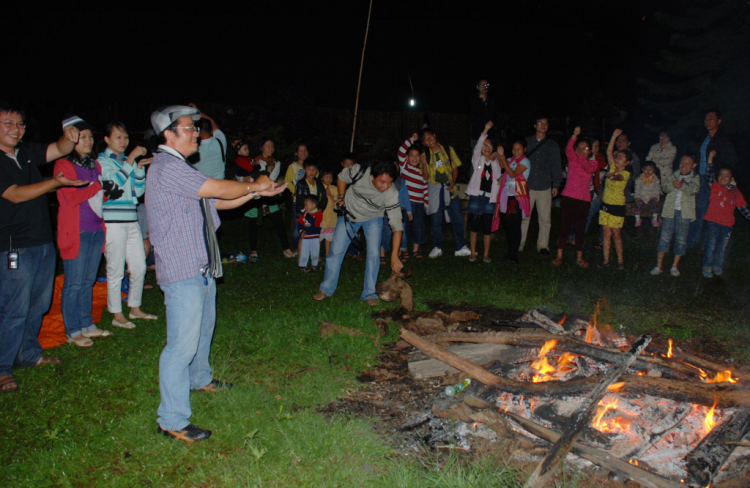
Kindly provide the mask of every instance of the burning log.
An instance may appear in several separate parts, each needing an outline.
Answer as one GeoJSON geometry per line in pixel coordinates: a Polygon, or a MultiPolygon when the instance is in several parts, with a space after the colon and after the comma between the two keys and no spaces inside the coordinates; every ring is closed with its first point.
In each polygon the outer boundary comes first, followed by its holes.
{"type": "MultiPolygon", "coordinates": [[[[440,333],[424,337],[428,341],[436,343],[451,342],[490,343],[512,345],[519,347],[539,347],[545,342],[551,340],[557,340],[557,349],[579,355],[588,357],[612,364],[620,358],[620,350],[613,348],[606,348],[583,342],[571,337],[562,337],[542,331],[517,331],[510,332],[466,333],[462,332],[440,333]]],[[[659,357],[651,356],[639,356],[632,366],[640,371],[647,371],[654,369],[669,377],[681,379],[689,377],[699,377],[699,370],[678,361],[669,361],[659,357]]],[[[723,371],[722,366],[714,364],[713,367],[703,366],[716,372],[723,371]]]]}
{"type": "Polygon", "coordinates": [[[527,488],[543,487],[548,481],[555,468],[571,448],[585,427],[589,424],[599,402],[607,392],[609,386],[616,382],[619,378],[636,359],[639,354],[647,347],[651,340],[649,336],[641,336],[630,348],[617,366],[610,369],[573,415],[568,426],[559,439],[552,447],[547,455],[537,467],[528,480],[525,486],[527,488]]]}
{"type": "MultiPolygon", "coordinates": [[[[648,488],[678,488],[684,486],[681,483],[664,478],[623,461],[609,454],[579,443],[575,442],[571,448],[576,454],[604,468],[622,475],[648,488]]],[[[560,434],[515,414],[508,412],[502,414],[509,417],[531,433],[546,440],[551,443],[555,443],[561,438],[560,434]]]]}
{"type": "MultiPolygon", "coordinates": [[[[563,382],[528,383],[509,379],[494,374],[481,367],[454,354],[413,333],[402,328],[400,332],[403,339],[431,357],[439,360],[465,373],[470,377],[486,385],[501,388],[503,392],[515,394],[532,394],[541,397],[548,397],[566,395],[579,395],[591,390],[600,381],[597,376],[563,382]]],[[[719,402],[726,407],[742,406],[750,408],[750,391],[737,384],[731,385],[694,383],[663,378],[656,378],[644,376],[623,375],[621,379],[624,383],[621,392],[644,393],[671,399],[710,406],[714,403],[714,395],[718,396],[719,402]]],[[[487,390],[483,395],[497,395],[498,391],[493,388],[487,390]]]]}
{"type": "Polygon", "coordinates": [[[750,431],[750,409],[742,409],[713,429],[687,457],[688,479],[690,486],[703,487],[708,486],[737,446],[727,442],[737,442],[750,431]]]}

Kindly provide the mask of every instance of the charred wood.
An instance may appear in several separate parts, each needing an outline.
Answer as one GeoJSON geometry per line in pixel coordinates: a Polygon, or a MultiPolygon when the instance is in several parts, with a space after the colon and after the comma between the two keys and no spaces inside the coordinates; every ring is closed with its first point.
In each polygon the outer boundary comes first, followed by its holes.
{"type": "Polygon", "coordinates": [[[573,414],[567,427],[563,432],[560,438],[552,447],[547,455],[539,464],[526,483],[525,488],[540,488],[546,485],[554,471],[561,461],[567,454],[586,426],[590,423],[599,402],[605,395],[612,384],[616,382],[619,378],[636,359],[639,354],[647,347],[651,340],[649,336],[642,335],[633,343],[627,353],[623,355],[621,360],[610,368],[600,381],[573,414]]]}
{"type": "Polygon", "coordinates": [[[686,458],[689,484],[694,487],[704,487],[708,486],[737,446],[725,442],[740,441],[750,430],[750,409],[745,408],[734,413],[731,418],[724,420],[711,431],[686,458]]]}

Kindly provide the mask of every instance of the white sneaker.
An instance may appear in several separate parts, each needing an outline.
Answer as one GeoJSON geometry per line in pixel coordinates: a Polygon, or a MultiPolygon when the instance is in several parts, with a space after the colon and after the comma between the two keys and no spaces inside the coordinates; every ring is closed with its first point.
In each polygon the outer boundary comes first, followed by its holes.
{"type": "Polygon", "coordinates": [[[659,275],[663,273],[663,272],[664,271],[657,266],[653,268],[650,273],[651,275],[655,276],[659,275]]]}
{"type": "Polygon", "coordinates": [[[670,272],[671,276],[675,277],[679,277],[680,276],[680,272],[677,267],[672,267],[670,270],[670,272]]]}
{"type": "Polygon", "coordinates": [[[460,250],[456,251],[455,250],[454,256],[460,257],[464,257],[472,255],[470,250],[467,246],[463,246],[460,250]]]}
{"type": "Polygon", "coordinates": [[[429,254],[428,258],[436,258],[442,256],[442,251],[440,248],[434,247],[429,254]]]}

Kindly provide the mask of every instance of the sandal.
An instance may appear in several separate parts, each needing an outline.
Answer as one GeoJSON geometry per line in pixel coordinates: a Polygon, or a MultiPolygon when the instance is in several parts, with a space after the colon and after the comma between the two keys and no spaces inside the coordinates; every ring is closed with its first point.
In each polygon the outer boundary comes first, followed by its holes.
{"type": "Polygon", "coordinates": [[[305,273],[309,273],[311,270],[310,268],[306,267],[300,267],[300,270],[305,273]]]}
{"type": "Polygon", "coordinates": [[[422,259],[423,257],[419,251],[414,251],[412,254],[412,256],[416,259],[422,259]]]}
{"type": "Polygon", "coordinates": [[[403,263],[404,262],[408,261],[409,257],[409,255],[407,251],[403,251],[400,255],[400,259],[403,263]]]}
{"type": "Polygon", "coordinates": [[[383,266],[387,264],[385,257],[381,257],[380,260],[380,265],[383,266]]]}
{"type": "Polygon", "coordinates": [[[327,298],[328,296],[325,292],[321,291],[318,291],[313,297],[313,299],[317,301],[321,301],[327,298]]]}
{"type": "Polygon", "coordinates": [[[562,260],[560,259],[556,259],[552,261],[552,265],[555,266],[560,266],[562,264],[562,260]]]}
{"type": "Polygon", "coordinates": [[[8,392],[15,391],[19,389],[19,385],[18,384],[11,375],[4,375],[0,377],[0,392],[8,392]]]}
{"type": "Polygon", "coordinates": [[[152,284],[146,283],[143,287],[144,290],[149,290],[154,288],[154,286],[152,284]]]}
{"type": "Polygon", "coordinates": [[[35,365],[36,366],[42,366],[48,364],[58,364],[61,362],[59,358],[50,356],[41,356],[35,365]]]}
{"type": "Polygon", "coordinates": [[[91,339],[86,337],[81,334],[72,338],[67,338],[67,343],[75,345],[81,347],[89,347],[94,345],[94,343],[91,339]]]}
{"type": "Polygon", "coordinates": [[[589,263],[583,260],[579,260],[575,262],[578,266],[585,269],[589,267],[589,263]]]}

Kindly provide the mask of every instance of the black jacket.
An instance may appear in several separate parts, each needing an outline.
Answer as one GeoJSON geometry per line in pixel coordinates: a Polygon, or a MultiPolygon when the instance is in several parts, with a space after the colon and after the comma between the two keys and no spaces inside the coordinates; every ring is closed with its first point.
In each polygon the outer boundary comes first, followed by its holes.
{"type": "MultiPolygon", "coordinates": [[[[304,201],[306,197],[310,195],[310,189],[305,177],[298,182],[295,187],[296,209],[296,215],[302,215],[304,211],[304,201]]],[[[318,207],[321,211],[325,209],[327,205],[327,196],[324,184],[320,180],[315,178],[317,195],[319,199],[318,207]]]]}
{"type": "Polygon", "coordinates": [[[733,145],[726,134],[720,130],[717,131],[707,144],[705,156],[708,161],[708,155],[715,149],[716,155],[714,159],[713,170],[710,180],[712,182],[717,178],[720,168],[724,166],[729,166],[732,170],[732,174],[736,175],[739,168],[737,167],[738,159],[733,145]]]}

